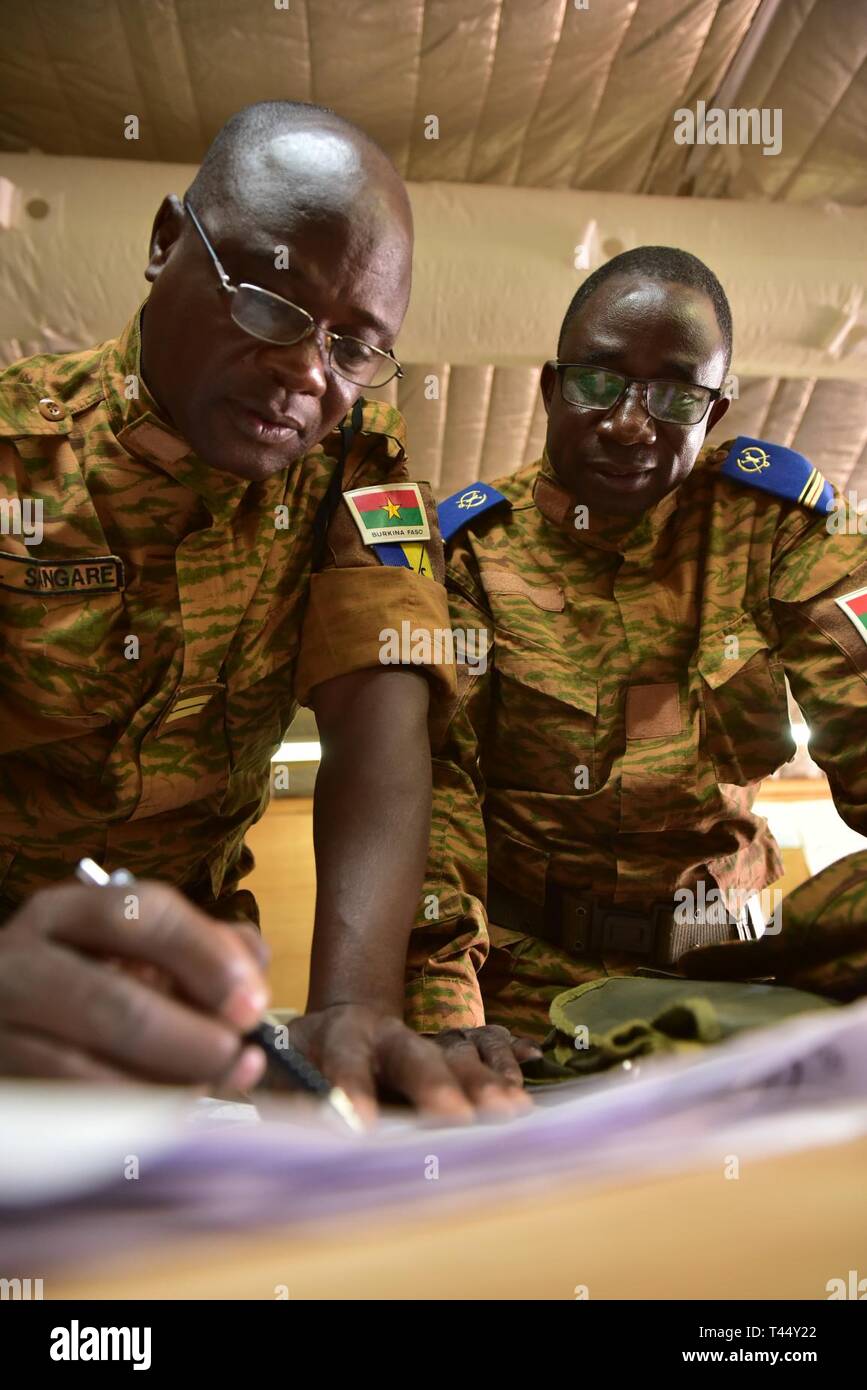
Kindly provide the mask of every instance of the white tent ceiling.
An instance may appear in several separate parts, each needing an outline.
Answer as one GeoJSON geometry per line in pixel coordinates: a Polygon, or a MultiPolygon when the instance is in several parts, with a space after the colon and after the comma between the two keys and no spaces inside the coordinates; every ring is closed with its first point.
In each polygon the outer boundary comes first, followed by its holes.
{"type": "Polygon", "coordinates": [[[0,0],[0,152],[0,292],[0,350],[3,356],[86,341],[117,328],[142,291],[141,258],[157,188],[173,187],[169,163],[195,164],[224,119],[241,105],[267,96],[306,99],[333,106],[379,139],[411,182],[419,221],[415,298],[405,336],[410,366],[397,396],[410,421],[416,471],[447,491],[476,475],[493,478],[538,453],[543,432],[535,363],[552,351],[558,315],[586,271],[571,262],[575,244],[588,244],[590,268],[623,247],[663,238],[705,255],[733,294],[739,395],[730,415],[732,428],[773,437],[803,450],[838,483],[867,488],[867,361],[865,195],[867,188],[867,3],[853,0],[592,0],[585,10],[572,0],[284,0],[0,0]],[[770,158],[757,146],[685,146],[674,143],[675,111],[699,102],[782,111],[783,149],[770,158]],[[106,236],[115,238],[108,261],[63,255],[63,248],[106,236]],[[493,184],[518,199],[491,224],[493,184]],[[142,178],[126,184],[105,160],[133,161],[142,178]],[[139,117],[139,139],[124,139],[124,120],[139,117]],[[440,397],[430,401],[423,384],[435,373],[440,397]],[[460,228],[478,241],[459,256],[460,228]]]}

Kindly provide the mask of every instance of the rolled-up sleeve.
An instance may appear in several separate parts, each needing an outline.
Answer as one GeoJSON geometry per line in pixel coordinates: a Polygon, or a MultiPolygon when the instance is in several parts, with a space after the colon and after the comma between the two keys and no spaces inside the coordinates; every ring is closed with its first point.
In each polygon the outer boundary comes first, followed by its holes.
{"type": "Polygon", "coordinates": [[[295,681],[297,697],[302,704],[309,704],[312,689],[324,681],[370,667],[398,665],[416,666],[432,681],[432,705],[453,700],[455,687],[455,666],[450,657],[448,602],[444,585],[406,568],[372,567],[330,568],[312,577],[295,681]]]}
{"type": "Polygon", "coordinates": [[[849,616],[846,600],[867,593],[867,538],[862,535],[857,524],[835,533],[823,519],[810,525],[786,550],[771,574],[771,607],[779,633],[779,652],[795,698],[810,724],[810,754],[826,774],[837,809],[850,828],[867,835],[867,628],[849,616]]]}
{"type": "Polygon", "coordinates": [[[403,457],[391,459],[381,442],[370,448],[363,436],[364,457],[348,466],[343,480],[348,489],[374,485],[399,489],[403,483],[416,490],[427,526],[428,539],[406,546],[377,547],[363,541],[344,494],[329,522],[324,556],[318,571],[312,575],[295,676],[295,694],[300,703],[309,706],[313,689],[323,682],[369,668],[411,667],[428,678],[430,686],[429,728],[432,741],[441,738],[453,710],[456,685],[448,602],[444,583],[444,558],[434,499],[428,483],[410,480],[403,457]],[[386,548],[396,563],[385,563],[380,552],[386,548]]]}

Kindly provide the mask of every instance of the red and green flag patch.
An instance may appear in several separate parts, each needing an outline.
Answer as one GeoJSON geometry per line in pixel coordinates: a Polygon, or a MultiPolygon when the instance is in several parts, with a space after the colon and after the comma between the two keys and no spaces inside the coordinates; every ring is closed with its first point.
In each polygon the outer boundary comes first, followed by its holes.
{"type": "Polygon", "coordinates": [[[421,541],[431,538],[423,501],[418,487],[415,483],[407,482],[391,487],[371,486],[347,491],[343,495],[365,544],[374,544],[391,541],[421,541]]]}
{"type": "Polygon", "coordinates": [[[863,640],[867,643],[867,586],[835,599],[836,603],[854,624],[863,640]]]}

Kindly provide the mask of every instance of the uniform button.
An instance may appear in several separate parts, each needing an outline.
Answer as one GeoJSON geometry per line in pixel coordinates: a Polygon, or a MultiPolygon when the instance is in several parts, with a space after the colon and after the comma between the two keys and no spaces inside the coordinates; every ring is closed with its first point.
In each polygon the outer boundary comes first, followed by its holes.
{"type": "Polygon", "coordinates": [[[50,398],[41,398],[38,403],[38,408],[41,415],[48,420],[55,421],[62,419],[66,413],[65,408],[50,398]]]}

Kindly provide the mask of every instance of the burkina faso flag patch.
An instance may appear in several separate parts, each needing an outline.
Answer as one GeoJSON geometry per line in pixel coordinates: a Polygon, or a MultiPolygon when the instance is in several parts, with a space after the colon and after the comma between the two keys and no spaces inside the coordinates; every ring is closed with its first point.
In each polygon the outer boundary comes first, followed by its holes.
{"type": "Polygon", "coordinates": [[[854,624],[863,640],[867,643],[867,586],[835,599],[836,603],[854,624]]]}
{"type": "Polygon", "coordinates": [[[406,482],[390,487],[372,486],[350,490],[343,494],[365,544],[373,544],[391,541],[418,541],[430,539],[430,532],[422,497],[417,484],[406,482]]]}

